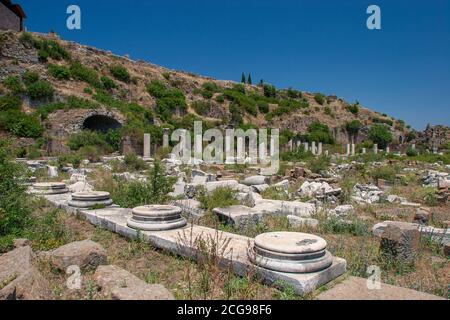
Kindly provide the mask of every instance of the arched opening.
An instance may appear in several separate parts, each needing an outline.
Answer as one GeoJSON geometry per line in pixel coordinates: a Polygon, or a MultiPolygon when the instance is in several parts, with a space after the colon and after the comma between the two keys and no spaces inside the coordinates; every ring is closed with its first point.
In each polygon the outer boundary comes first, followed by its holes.
{"type": "Polygon", "coordinates": [[[115,130],[120,129],[122,126],[117,120],[111,117],[102,115],[94,115],[89,117],[84,121],[83,126],[83,130],[87,130],[105,133],[110,129],[115,130]]]}

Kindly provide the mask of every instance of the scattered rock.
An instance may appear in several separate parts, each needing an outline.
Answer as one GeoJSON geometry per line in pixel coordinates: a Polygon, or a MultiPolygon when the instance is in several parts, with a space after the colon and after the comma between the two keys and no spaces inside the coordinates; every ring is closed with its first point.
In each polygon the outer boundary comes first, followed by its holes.
{"type": "Polygon", "coordinates": [[[54,266],[61,270],[66,270],[70,266],[74,265],[78,266],[82,269],[94,269],[101,265],[105,265],[107,262],[107,255],[105,249],[101,245],[90,240],[83,240],[85,241],[73,242],[60,247],[51,252],[50,256],[50,260],[54,266]]]}
{"type": "Polygon", "coordinates": [[[261,176],[252,176],[245,178],[243,182],[241,183],[247,186],[251,186],[268,184],[270,182],[270,178],[269,177],[260,175],[261,176]]]}
{"type": "Polygon", "coordinates": [[[51,298],[50,284],[48,282],[32,264],[33,255],[31,247],[25,245],[24,247],[20,247],[0,256],[0,300],[47,300],[51,298]]]}
{"type": "Polygon", "coordinates": [[[353,193],[352,200],[353,200],[359,203],[365,203],[370,204],[375,203],[380,201],[380,196],[383,195],[383,191],[380,190],[377,186],[373,185],[366,185],[356,184],[353,189],[353,193]]]}
{"type": "Polygon", "coordinates": [[[318,227],[319,222],[317,219],[309,218],[302,218],[297,216],[289,215],[288,214],[287,218],[291,227],[295,228],[304,227],[309,227],[315,229],[318,227]]]}
{"type": "Polygon", "coordinates": [[[340,206],[339,206],[334,209],[330,210],[330,214],[333,215],[340,217],[344,217],[354,212],[354,207],[351,205],[342,205],[340,206]]]}
{"type": "Polygon", "coordinates": [[[419,247],[420,237],[420,232],[415,226],[409,223],[399,222],[391,222],[386,226],[381,235],[380,250],[386,255],[398,259],[406,261],[412,261],[419,247]]]}
{"type": "Polygon", "coordinates": [[[263,192],[269,188],[269,185],[268,184],[265,184],[261,185],[254,185],[250,187],[256,192],[261,194],[263,192]]]}
{"type": "Polygon", "coordinates": [[[428,209],[422,208],[418,208],[416,211],[414,218],[414,222],[417,223],[426,225],[432,218],[432,214],[428,209]]]}
{"type": "Polygon", "coordinates": [[[173,295],[163,286],[159,284],[149,284],[125,270],[113,265],[107,266],[99,266],[94,275],[94,280],[101,289],[103,294],[110,297],[114,300],[174,300],[173,295]]]}

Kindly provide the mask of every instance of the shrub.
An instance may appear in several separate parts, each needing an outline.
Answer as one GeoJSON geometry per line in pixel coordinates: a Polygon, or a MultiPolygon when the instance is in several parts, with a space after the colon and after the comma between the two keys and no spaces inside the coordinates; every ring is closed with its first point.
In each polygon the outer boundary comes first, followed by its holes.
{"type": "Polygon", "coordinates": [[[304,148],[298,148],[298,149],[291,151],[286,152],[281,154],[281,159],[284,161],[296,161],[305,160],[313,158],[313,154],[310,152],[309,151],[307,152],[304,151],[304,148]]]}
{"type": "Polygon", "coordinates": [[[32,34],[28,32],[23,32],[19,38],[19,41],[23,44],[30,46],[34,45],[34,40],[32,34]]]}
{"type": "Polygon", "coordinates": [[[49,98],[53,97],[54,91],[53,87],[52,86],[49,82],[41,80],[38,80],[38,81],[31,84],[27,86],[27,95],[32,99],[40,99],[49,98]]]}
{"type": "Polygon", "coordinates": [[[288,97],[293,99],[300,98],[302,97],[302,93],[300,91],[292,89],[293,88],[289,88],[287,91],[287,95],[288,97]]]}
{"type": "Polygon", "coordinates": [[[13,134],[19,137],[32,138],[36,138],[41,137],[44,131],[39,121],[36,117],[32,115],[28,115],[20,111],[16,110],[9,110],[0,114],[0,127],[2,127],[13,134]]]}
{"type": "Polygon", "coordinates": [[[153,81],[147,84],[147,90],[149,94],[156,98],[156,112],[160,115],[161,119],[166,120],[170,119],[174,111],[178,108],[182,110],[185,110],[187,106],[185,97],[182,91],[178,89],[169,89],[162,83],[158,81],[153,81]]]}
{"type": "Polygon", "coordinates": [[[276,88],[272,85],[266,84],[264,84],[263,88],[264,96],[271,98],[271,97],[275,98],[276,96],[276,92],[277,92],[276,88]]]}
{"type": "Polygon", "coordinates": [[[26,187],[20,184],[26,176],[24,167],[14,162],[10,157],[13,153],[9,144],[3,139],[0,140],[0,238],[10,234],[19,235],[30,222],[31,209],[28,196],[26,192],[26,187]]]}
{"type": "Polygon", "coordinates": [[[15,110],[16,110],[20,109],[21,103],[21,101],[19,97],[11,95],[8,95],[4,96],[0,96],[0,111],[15,110]]]}
{"type": "Polygon", "coordinates": [[[224,95],[219,95],[215,98],[216,102],[217,102],[221,104],[225,102],[225,100],[224,95]]]}
{"type": "Polygon", "coordinates": [[[315,121],[310,124],[308,128],[308,132],[309,132],[306,138],[309,142],[321,142],[327,144],[332,144],[334,143],[334,139],[327,125],[323,124],[318,121],[315,121]]]}
{"type": "Polygon", "coordinates": [[[319,156],[321,157],[313,158],[308,162],[308,166],[311,171],[315,173],[319,173],[322,171],[327,170],[330,164],[330,160],[328,157],[324,156],[319,156]]]}
{"type": "Polygon", "coordinates": [[[111,90],[117,88],[117,86],[115,82],[110,78],[106,76],[102,76],[100,79],[102,83],[104,88],[107,90],[111,90]]]}
{"type": "Polygon", "coordinates": [[[347,132],[351,135],[357,135],[362,125],[360,121],[358,120],[354,120],[346,123],[346,128],[347,132]]]}
{"type": "Polygon", "coordinates": [[[65,67],[66,66],[61,66],[53,64],[50,64],[48,67],[49,74],[53,77],[60,80],[69,80],[71,75],[69,68],[65,67]]]}
{"type": "Polygon", "coordinates": [[[389,119],[384,118],[380,118],[377,117],[372,119],[372,121],[375,123],[383,124],[387,124],[387,125],[391,126],[393,125],[393,121],[389,119]]]}
{"type": "Polygon", "coordinates": [[[39,82],[39,74],[35,72],[27,71],[23,74],[22,79],[23,77],[23,82],[28,86],[37,82],[38,80],[39,82]]]}
{"type": "Polygon", "coordinates": [[[200,190],[198,198],[201,204],[201,207],[206,210],[211,211],[215,208],[221,208],[239,204],[239,203],[236,199],[236,191],[230,188],[226,188],[220,187],[222,188],[218,188],[208,195],[205,190],[200,190]]]}
{"type": "Polygon", "coordinates": [[[70,56],[69,52],[64,49],[58,42],[54,40],[40,39],[33,38],[32,42],[34,46],[38,51],[38,56],[40,61],[46,62],[49,57],[55,60],[70,60],[70,56]]]}
{"type": "Polygon", "coordinates": [[[370,139],[380,147],[383,148],[387,147],[388,144],[392,142],[392,135],[390,131],[384,125],[380,124],[375,124],[370,128],[369,133],[369,139],[370,139]]]}
{"type": "Polygon", "coordinates": [[[138,157],[137,156],[135,153],[129,153],[125,155],[124,159],[124,163],[127,168],[137,171],[141,171],[147,169],[148,167],[146,162],[138,157]]]}
{"type": "Polygon", "coordinates": [[[195,101],[194,103],[193,101],[192,107],[198,115],[207,115],[208,113],[211,109],[211,105],[209,102],[205,101],[195,101]]]}
{"type": "Polygon", "coordinates": [[[416,150],[414,150],[410,145],[407,149],[406,154],[409,157],[413,157],[417,156],[417,154],[416,150]]]}
{"type": "Polygon", "coordinates": [[[22,93],[24,89],[23,88],[20,78],[17,76],[9,76],[3,80],[3,84],[6,88],[10,90],[12,94],[17,95],[22,93]]]}
{"type": "Polygon", "coordinates": [[[127,83],[129,83],[131,78],[129,73],[127,69],[124,66],[120,65],[114,65],[110,66],[110,71],[113,77],[120,81],[127,83]]]}
{"type": "Polygon", "coordinates": [[[318,93],[316,94],[315,94],[314,98],[317,103],[321,105],[324,105],[325,101],[325,96],[322,94],[318,93]]]}
{"type": "Polygon", "coordinates": [[[371,178],[377,181],[381,179],[392,182],[396,181],[395,180],[395,176],[397,172],[395,167],[390,166],[381,166],[383,167],[378,167],[373,169],[369,174],[371,178]]]}
{"type": "Polygon", "coordinates": [[[76,61],[71,63],[69,68],[72,76],[75,80],[77,80],[85,82],[89,84],[95,88],[101,88],[102,86],[101,82],[99,81],[99,77],[97,72],[96,71],[92,69],[82,65],[80,62],[76,61]]]}
{"type": "Polygon", "coordinates": [[[69,154],[64,154],[59,156],[58,159],[58,163],[59,167],[62,167],[67,165],[68,164],[72,164],[74,168],[79,168],[80,164],[81,164],[82,158],[80,154],[78,153],[71,153],[69,154]]]}
{"type": "Polygon", "coordinates": [[[148,177],[146,182],[137,181],[129,182],[119,182],[118,186],[113,190],[111,190],[111,195],[115,203],[122,207],[131,208],[142,205],[155,204],[164,204],[168,199],[168,193],[171,192],[174,181],[171,177],[167,177],[163,167],[159,161],[155,161],[154,166],[149,172],[148,177]]]}
{"type": "Polygon", "coordinates": [[[261,113],[267,114],[269,111],[269,104],[267,102],[263,101],[259,101],[258,104],[258,108],[261,113]]]}
{"type": "Polygon", "coordinates": [[[327,105],[324,109],[324,113],[327,115],[332,116],[332,111],[330,107],[328,106],[327,105]]]}
{"type": "Polygon", "coordinates": [[[106,147],[106,142],[104,136],[96,132],[85,130],[81,132],[80,133],[76,133],[70,136],[67,144],[70,149],[75,151],[78,150],[83,147],[88,146],[106,147]]]}
{"type": "Polygon", "coordinates": [[[359,107],[358,103],[353,103],[355,104],[347,105],[347,111],[348,111],[353,114],[356,115],[359,113],[359,107]]]}

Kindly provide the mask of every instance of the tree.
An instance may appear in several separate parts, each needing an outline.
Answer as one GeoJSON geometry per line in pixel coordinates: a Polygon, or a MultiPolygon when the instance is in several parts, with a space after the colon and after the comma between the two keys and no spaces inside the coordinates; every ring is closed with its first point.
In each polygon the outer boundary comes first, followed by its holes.
{"type": "Polygon", "coordinates": [[[247,84],[252,85],[252,80],[250,72],[248,76],[247,84]]]}
{"type": "Polygon", "coordinates": [[[378,144],[378,146],[382,148],[387,148],[388,144],[392,142],[392,135],[391,133],[385,125],[381,124],[375,124],[370,128],[369,133],[369,139],[373,141],[374,143],[378,144]]]}
{"type": "Polygon", "coordinates": [[[241,81],[241,83],[245,84],[246,82],[246,77],[244,72],[242,72],[241,81]]]}
{"type": "Polygon", "coordinates": [[[354,138],[357,136],[360,129],[362,125],[360,121],[356,120],[354,120],[346,123],[346,129],[348,134],[354,138]]]}

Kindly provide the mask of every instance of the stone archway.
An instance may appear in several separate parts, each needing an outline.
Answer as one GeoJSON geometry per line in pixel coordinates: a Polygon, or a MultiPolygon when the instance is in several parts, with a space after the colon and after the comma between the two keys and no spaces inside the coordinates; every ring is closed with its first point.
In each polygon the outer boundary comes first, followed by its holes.
{"type": "Polygon", "coordinates": [[[110,129],[115,130],[122,128],[122,124],[114,118],[110,116],[106,115],[99,114],[95,114],[90,116],[85,119],[82,125],[82,130],[87,130],[105,133],[110,129]]]}

